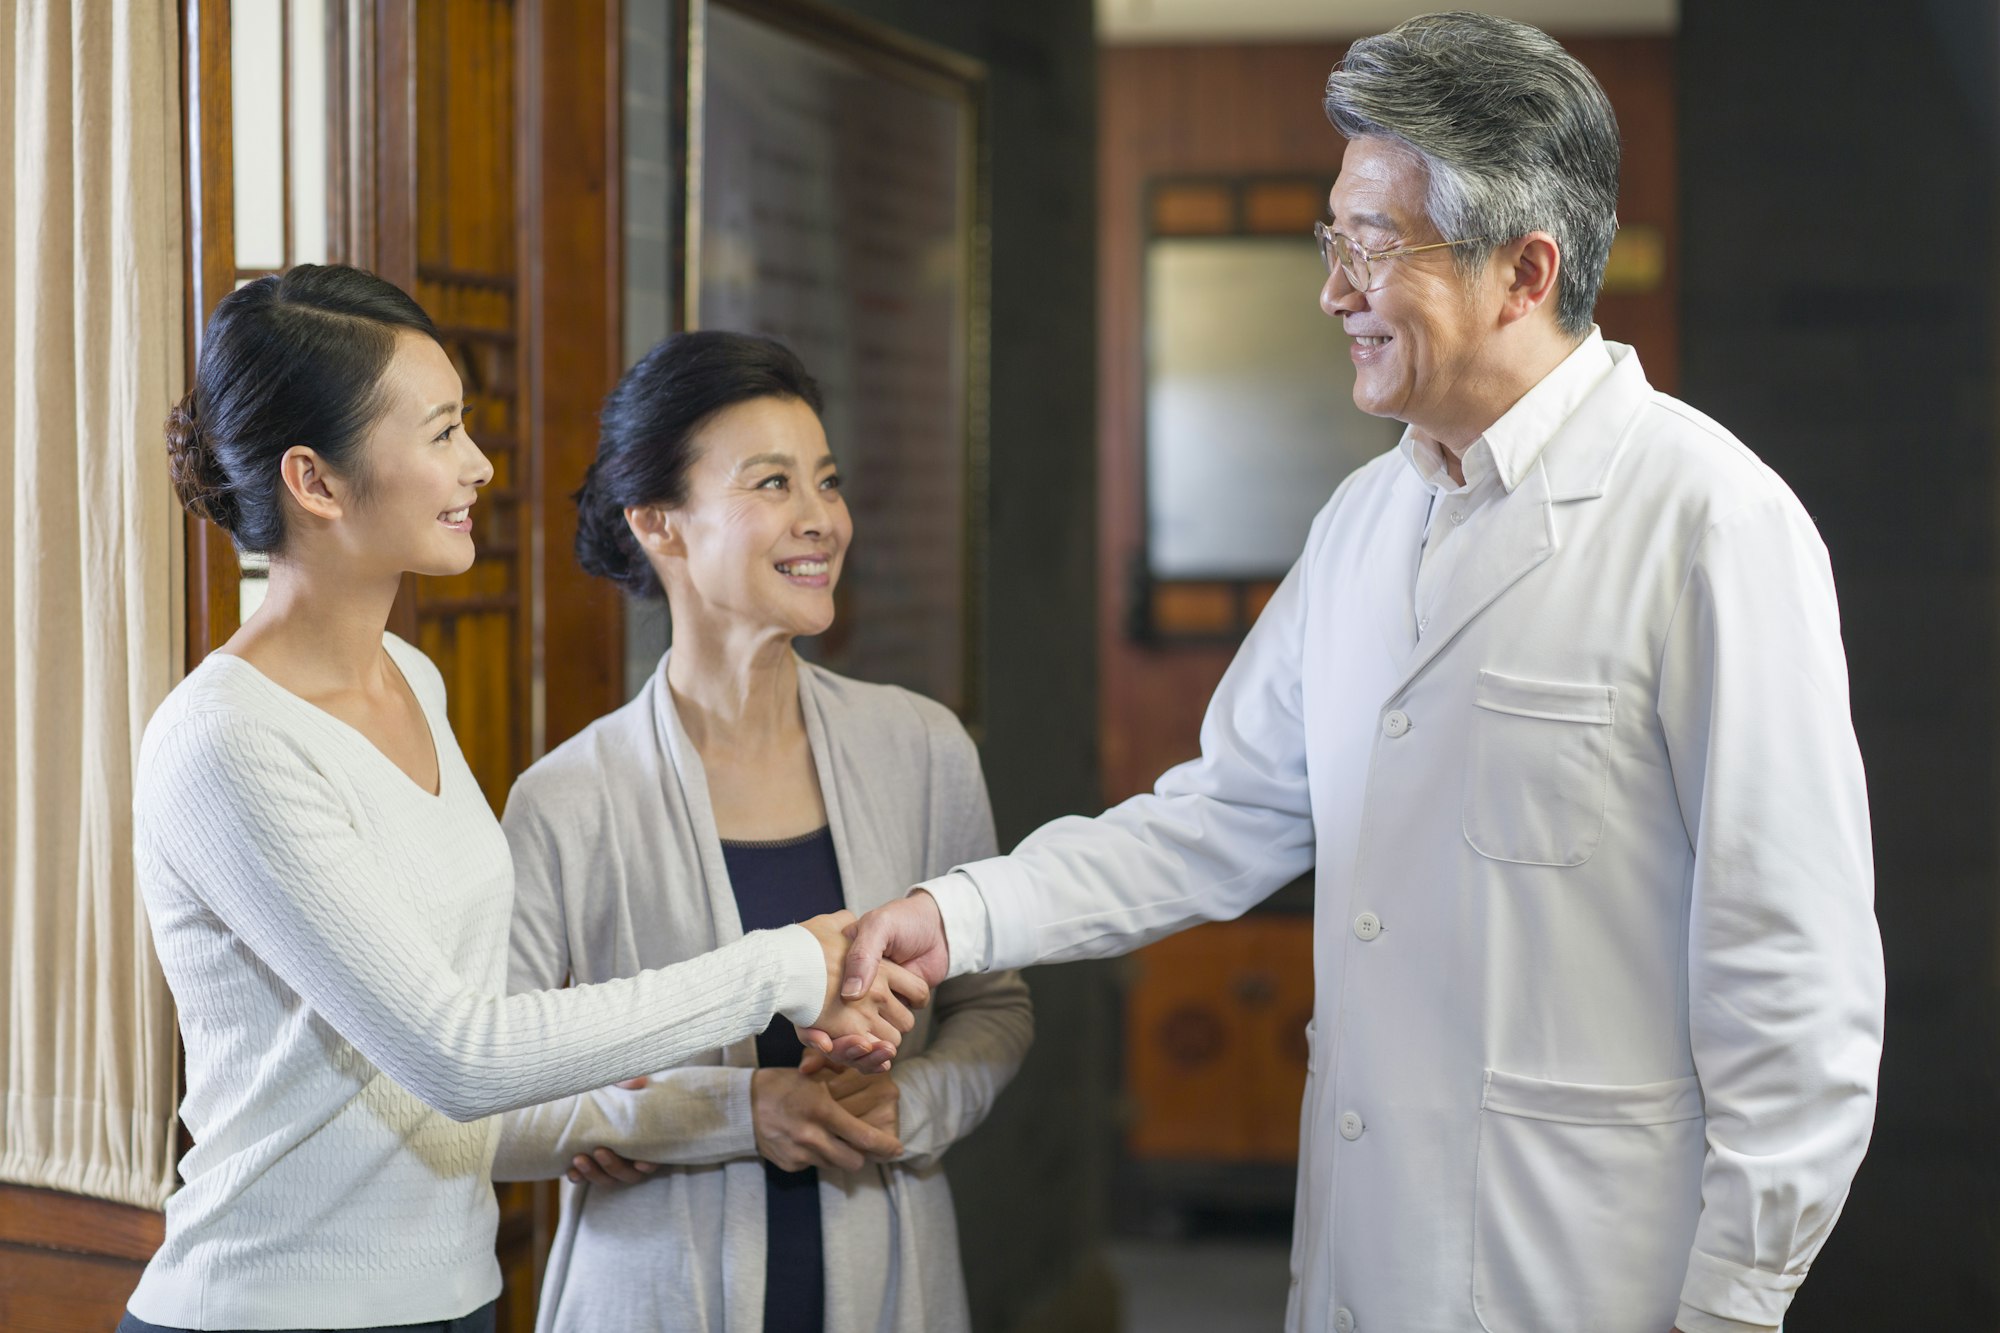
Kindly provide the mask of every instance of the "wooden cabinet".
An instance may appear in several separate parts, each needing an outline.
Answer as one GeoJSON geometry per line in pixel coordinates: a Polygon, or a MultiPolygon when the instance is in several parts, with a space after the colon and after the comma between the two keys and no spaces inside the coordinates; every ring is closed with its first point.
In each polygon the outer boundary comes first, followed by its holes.
{"type": "Polygon", "coordinates": [[[1150,946],[1133,957],[1137,971],[1126,1000],[1126,1079],[1131,1118],[1127,1134],[1127,1151],[1136,1160],[1217,1163],[1287,1163],[1296,1160],[1298,1116],[1306,1079],[1306,1029],[1313,1003],[1312,924],[1310,913],[1272,912],[1194,928],[1150,946]]]}

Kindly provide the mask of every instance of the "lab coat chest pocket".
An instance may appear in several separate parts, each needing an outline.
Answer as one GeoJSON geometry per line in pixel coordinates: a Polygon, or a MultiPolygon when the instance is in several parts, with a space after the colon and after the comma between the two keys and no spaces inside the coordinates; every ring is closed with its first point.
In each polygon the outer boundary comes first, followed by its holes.
{"type": "Polygon", "coordinates": [[[1576,866],[1590,859],[1603,832],[1617,691],[1613,686],[1531,680],[1482,669],[1477,677],[1462,800],[1462,827],[1467,842],[1483,856],[1498,861],[1547,866],[1576,866]]]}
{"type": "Polygon", "coordinates": [[[1489,1069],[1480,1117],[1474,1208],[1472,1299],[1481,1326],[1490,1333],[1545,1333],[1549,1330],[1590,1330],[1594,1333],[1657,1333],[1673,1324],[1699,1210],[1705,1124],[1699,1084],[1694,1076],[1638,1085],[1594,1085],[1554,1082],[1489,1069]]]}

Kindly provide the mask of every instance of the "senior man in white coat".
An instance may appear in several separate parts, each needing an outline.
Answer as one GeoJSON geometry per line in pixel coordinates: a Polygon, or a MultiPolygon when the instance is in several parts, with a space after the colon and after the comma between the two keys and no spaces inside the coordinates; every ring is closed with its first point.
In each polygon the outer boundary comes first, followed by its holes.
{"type": "Polygon", "coordinates": [[[1119,953],[1201,920],[1233,918],[1306,868],[1316,869],[1315,1000],[1287,1328],[1323,1333],[1738,1333],[1775,1328],[1838,1215],[1871,1130],[1884,998],[1868,820],[1828,554],[1786,484],[1722,427],[1649,386],[1633,350],[1603,341],[1590,318],[1615,225],[1618,132],[1592,76],[1540,31],[1497,18],[1431,15],[1355,45],[1328,82],[1327,113],[1349,143],[1331,198],[1322,307],[1347,326],[1360,406],[1409,423],[1402,444],[1344,481],[1211,700],[1199,757],[1099,818],[1057,820],[1006,857],[970,864],[861,920],[849,978],[885,954],[943,975],[1119,953]]]}

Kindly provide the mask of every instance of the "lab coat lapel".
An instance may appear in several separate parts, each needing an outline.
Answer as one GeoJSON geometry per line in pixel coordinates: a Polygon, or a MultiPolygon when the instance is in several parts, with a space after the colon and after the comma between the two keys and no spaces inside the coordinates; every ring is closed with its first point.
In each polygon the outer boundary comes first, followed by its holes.
{"type": "Polygon", "coordinates": [[[1403,691],[1464,629],[1521,579],[1557,552],[1561,544],[1556,505],[1602,498],[1610,486],[1615,463],[1641,408],[1652,392],[1635,353],[1626,345],[1606,343],[1614,367],[1555,434],[1513,491],[1498,501],[1491,531],[1481,536],[1479,548],[1460,569],[1426,632],[1418,639],[1389,697],[1403,691]]]}
{"type": "Polygon", "coordinates": [[[1389,696],[1400,693],[1448,644],[1516,582],[1551,556],[1558,546],[1547,478],[1539,458],[1513,491],[1497,500],[1489,531],[1480,536],[1478,549],[1462,564],[1447,589],[1427,631],[1420,636],[1389,696]]]}

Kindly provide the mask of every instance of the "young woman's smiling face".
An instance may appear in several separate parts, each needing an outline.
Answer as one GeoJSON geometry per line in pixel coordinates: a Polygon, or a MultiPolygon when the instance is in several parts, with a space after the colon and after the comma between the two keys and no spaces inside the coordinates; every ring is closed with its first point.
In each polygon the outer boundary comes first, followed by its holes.
{"type": "Polygon", "coordinates": [[[471,512],[478,490],[492,480],[492,466],[466,432],[461,380],[445,351],[430,337],[403,331],[379,383],[380,412],[362,448],[358,474],[343,480],[338,538],[348,558],[383,572],[446,576],[465,572],[474,561],[471,512]]]}
{"type": "Polygon", "coordinates": [[[735,404],[711,416],[692,437],[687,500],[662,516],[669,534],[664,559],[656,561],[678,618],[691,614],[731,621],[743,628],[795,636],[822,634],[834,621],[834,592],[852,533],[851,516],[840,492],[840,478],[818,415],[805,403],[794,398],[764,397],[735,404]]]}

